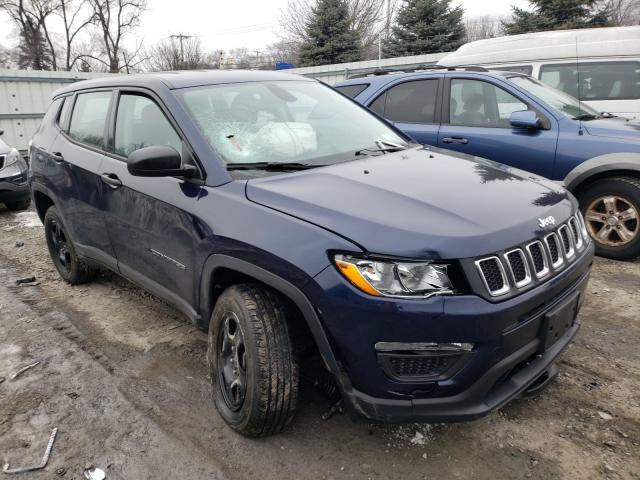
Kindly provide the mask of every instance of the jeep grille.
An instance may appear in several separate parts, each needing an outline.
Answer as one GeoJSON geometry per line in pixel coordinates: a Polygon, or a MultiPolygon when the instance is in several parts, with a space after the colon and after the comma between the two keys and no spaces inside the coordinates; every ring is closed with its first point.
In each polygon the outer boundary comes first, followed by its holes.
{"type": "Polygon", "coordinates": [[[479,259],[475,263],[485,286],[491,296],[500,296],[526,287],[534,282],[534,278],[540,281],[552,272],[556,272],[577,258],[576,254],[584,249],[588,242],[588,238],[583,237],[579,215],[577,213],[565,223],[561,225],[553,232],[545,236],[543,240],[535,240],[522,247],[518,247],[507,251],[503,254],[479,259]]]}

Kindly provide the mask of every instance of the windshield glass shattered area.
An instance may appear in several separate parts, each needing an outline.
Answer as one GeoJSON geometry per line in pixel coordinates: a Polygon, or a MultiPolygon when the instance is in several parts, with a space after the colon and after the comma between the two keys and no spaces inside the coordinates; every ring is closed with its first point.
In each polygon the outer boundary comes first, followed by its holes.
{"type": "Polygon", "coordinates": [[[586,119],[599,117],[599,113],[594,109],[579,101],[571,95],[546,85],[530,77],[520,76],[509,77],[512,82],[548,104],[566,116],[572,118],[582,118],[586,119]]]}
{"type": "Polygon", "coordinates": [[[227,163],[282,162],[295,162],[305,164],[329,164],[356,158],[356,152],[365,148],[380,149],[380,141],[403,145],[408,144],[382,121],[327,86],[311,81],[272,81],[225,84],[184,89],[179,94],[196,122],[212,147],[220,154],[227,163]]]}

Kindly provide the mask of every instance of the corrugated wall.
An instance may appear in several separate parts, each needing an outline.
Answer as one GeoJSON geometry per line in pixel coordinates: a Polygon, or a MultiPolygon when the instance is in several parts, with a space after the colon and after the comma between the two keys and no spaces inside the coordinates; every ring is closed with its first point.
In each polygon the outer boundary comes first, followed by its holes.
{"type": "Polygon", "coordinates": [[[400,57],[386,59],[365,61],[309,67],[298,68],[286,70],[287,73],[295,73],[316,78],[328,84],[332,84],[345,79],[349,76],[357,74],[369,73],[379,68],[392,67],[401,69],[403,68],[415,67],[419,65],[429,65],[434,64],[450,53],[442,53],[400,57]]]}
{"type": "Polygon", "coordinates": [[[106,74],[94,73],[6,70],[0,69],[0,130],[4,130],[2,140],[9,145],[20,150],[26,150],[30,138],[38,127],[43,116],[47,109],[54,91],[69,83],[85,79],[99,77],[106,74]]]}

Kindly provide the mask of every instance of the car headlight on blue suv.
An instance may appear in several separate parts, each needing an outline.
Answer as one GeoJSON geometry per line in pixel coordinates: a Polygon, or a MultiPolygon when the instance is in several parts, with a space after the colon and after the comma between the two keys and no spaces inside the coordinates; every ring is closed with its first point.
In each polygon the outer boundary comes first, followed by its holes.
{"type": "Polygon", "coordinates": [[[17,162],[20,158],[20,154],[17,149],[13,148],[5,155],[4,167],[7,167],[17,162]]]}
{"type": "Polygon", "coordinates": [[[365,293],[376,296],[415,298],[425,298],[435,295],[453,294],[453,287],[447,272],[447,265],[427,262],[404,262],[382,259],[359,258],[351,255],[338,254],[333,257],[336,266],[343,276],[359,289],[365,293]]]}

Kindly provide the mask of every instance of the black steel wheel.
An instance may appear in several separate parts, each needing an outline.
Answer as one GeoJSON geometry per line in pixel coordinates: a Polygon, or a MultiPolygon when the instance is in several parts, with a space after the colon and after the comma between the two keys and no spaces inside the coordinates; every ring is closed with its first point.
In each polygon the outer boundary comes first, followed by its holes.
{"type": "Polygon", "coordinates": [[[250,284],[241,284],[229,287],[219,296],[212,314],[209,328],[208,359],[214,404],[222,417],[231,428],[248,437],[262,437],[280,432],[290,424],[294,415],[298,395],[299,373],[298,362],[294,354],[285,314],[286,310],[283,300],[278,294],[263,286],[250,284]]]}
{"type": "Polygon", "coordinates": [[[74,284],[78,284],[85,283],[90,280],[95,276],[96,271],[90,267],[77,256],[73,245],[55,207],[50,207],[46,212],[44,220],[45,235],[49,252],[55,267],[62,278],[69,283],[74,284]]]}

